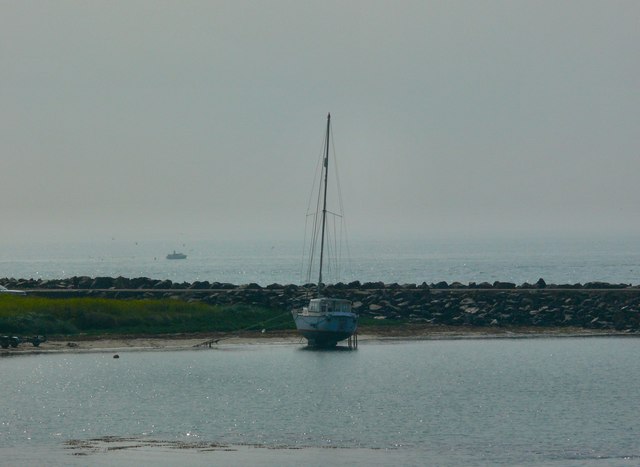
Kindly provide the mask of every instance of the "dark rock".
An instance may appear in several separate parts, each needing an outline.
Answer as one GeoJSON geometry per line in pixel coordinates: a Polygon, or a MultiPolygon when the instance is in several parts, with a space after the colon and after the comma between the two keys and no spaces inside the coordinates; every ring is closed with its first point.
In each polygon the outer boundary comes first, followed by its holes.
{"type": "Polygon", "coordinates": [[[39,284],[39,288],[44,289],[57,289],[64,288],[64,287],[61,282],[62,281],[54,280],[44,280],[39,284]]]}
{"type": "Polygon", "coordinates": [[[601,289],[616,288],[610,284],[605,282],[595,281],[593,282],[589,282],[585,283],[583,287],[586,289],[601,289]]]}
{"type": "Polygon", "coordinates": [[[146,289],[151,288],[153,281],[150,279],[146,277],[137,277],[139,278],[134,278],[130,280],[130,284],[131,288],[138,289],[146,289]]]}
{"type": "Polygon", "coordinates": [[[90,288],[91,285],[93,281],[91,277],[85,276],[76,276],[72,278],[71,282],[75,288],[79,289],[83,289],[90,288]]]}
{"type": "Polygon", "coordinates": [[[111,277],[96,277],[92,283],[90,287],[90,288],[95,289],[108,289],[114,286],[114,279],[111,277]]]}
{"type": "Polygon", "coordinates": [[[125,289],[132,288],[131,285],[131,280],[127,278],[120,276],[116,278],[115,279],[113,285],[116,288],[121,289],[125,289]]]}

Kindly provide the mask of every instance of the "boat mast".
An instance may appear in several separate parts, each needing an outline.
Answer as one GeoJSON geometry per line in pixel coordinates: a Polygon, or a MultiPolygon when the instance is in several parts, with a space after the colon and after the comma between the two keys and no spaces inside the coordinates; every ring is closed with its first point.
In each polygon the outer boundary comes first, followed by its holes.
{"type": "Polygon", "coordinates": [[[328,175],[329,140],[330,136],[330,112],[327,117],[326,142],[324,161],[323,163],[324,169],[324,190],[322,216],[321,237],[321,245],[319,265],[318,296],[320,296],[322,291],[322,279],[323,257],[325,235],[327,195],[328,175]]]}

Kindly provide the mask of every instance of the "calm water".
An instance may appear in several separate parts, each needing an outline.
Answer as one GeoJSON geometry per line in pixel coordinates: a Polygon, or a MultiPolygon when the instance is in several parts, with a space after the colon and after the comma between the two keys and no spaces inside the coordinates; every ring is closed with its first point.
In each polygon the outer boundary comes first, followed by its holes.
{"type": "MultiPolygon", "coordinates": [[[[382,242],[365,241],[351,242],[348,258],[333,274],[325,271],[325,279],[330,282],[355,280],[412,283],[448,281],[475,282],[511,281],[520,284],[524,282],[535,283],[541,276],[549,283],[574,283],[600,280],[616,283],[640,284],[640,237],[621,238],[541,239],[425,240],[382,242]]],[[[297,284],[306,282],[302,265],[302,242],[226,242],[204,241],[181,244],[158,241],[112,241],[62,244],[58,243],[32,243],[20,245],[2,245],[0,252],[0,277],[53,279],[75,276],[116,276],[170,279],[176,282],[202,280],[243,284],[255,282],[265,286],[274,283],[297,284]],[[171,261],[165,259],[166,254],[174,250],[182,251],[189,255],[187,260],[171,261]]]]}
{"type": "Polygon", "coordinates": [[[261,345],[178,352],[124,352],[116,361],[111,354],[56,354],[0,358],[0,464],[15,465],[38,459],[46,465],[102,465],[140,461],[131,450],[77,452],[64,448],[66,441],[112,436],[131,437],[141,444],[148,440],[218,443],[241,447],[239,451],[228,452],[165,448],[154,458],[154,448],[145,448],[143,458],[162,465],[187,464],[323,465],[345,462],[356,465],[558,465],[639,465],[640,404],[636,395],[640,382],[640,340],[633,338],[563,339],[493,340],[457,340],[392,343],[362,343],[358,351],[312,352],[290,345],[261,345]]]}

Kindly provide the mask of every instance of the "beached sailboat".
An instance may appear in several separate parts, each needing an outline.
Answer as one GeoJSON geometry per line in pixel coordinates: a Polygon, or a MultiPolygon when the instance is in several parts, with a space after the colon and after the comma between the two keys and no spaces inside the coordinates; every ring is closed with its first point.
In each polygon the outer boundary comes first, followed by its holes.
{"type": "Polygon", "coordinates": [[[321,172],[321,178],[323,182],[322,199],[322,210],[316,213],[320,217],[320,246],[319,269],[317,287],[317,296],[311,299],[306,307],[291,310],[298,332],[307,339],[309,347],[334,347],[337,343],[353,336],[357,332],[358,316],[352,309],[352,304],[350,300],[323,296],[323,261],[325,253],[325,240],[327,217],[327,192],[329,159],[330,113],[327,117],[327,124],[325,142],[325,147],[321,172]]]}

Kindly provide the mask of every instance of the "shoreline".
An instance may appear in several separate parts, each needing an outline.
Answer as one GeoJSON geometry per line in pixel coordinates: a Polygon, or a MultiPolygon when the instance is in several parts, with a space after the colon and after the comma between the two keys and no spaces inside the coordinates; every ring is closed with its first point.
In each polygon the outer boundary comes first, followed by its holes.
{"type": "MultiPolygon", "coordinates": [[[[0,357],[18,355],[73,353],[112,353],[116,352],[210,350],[259,345],[286,345],[306,347],[306,342],[295,330],[262,333],[258,332],[246,332],[230,334],[216,333],[177,334],[167,335],[143,335],[55,336],[35,347],[25,342],[16,348],[0,349],[0,357]]],[[[450,326],[414,326],[364,327],[358,335],[359,344],[439,340],[562,338],[610,337],[640,337],[639,333],[571,327],[494,327],[450,326]]],[[[338,346],[346,348],[346,341],[338,346]]]]}

